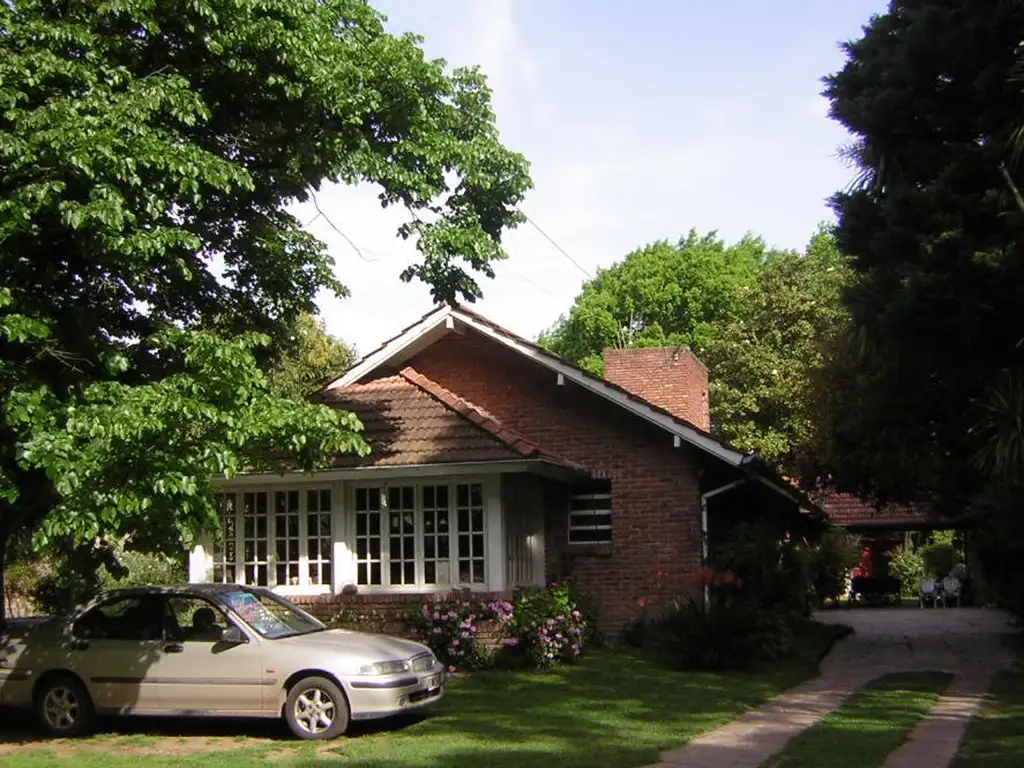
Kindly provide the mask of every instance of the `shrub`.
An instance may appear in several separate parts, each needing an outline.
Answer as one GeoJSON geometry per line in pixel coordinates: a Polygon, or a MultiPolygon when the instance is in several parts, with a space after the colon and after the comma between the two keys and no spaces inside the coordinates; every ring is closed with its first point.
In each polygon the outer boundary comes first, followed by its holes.
{"type": "Polygon", "coordinates": [[[936,543],[923,548],[921,552],[925,572],[937,578],[945,578],[960,561],[959,555],[953,545],[948,543],[936,543]]]}
{"type": "Polygon", "coordinates": [[[519,653],[537,667],[546,667],[578,659],[582,653],[587,636],[587,623],[577,605],[572,599],[568,585],[556,583],[546,588],[525,589],[516,600],[509,626],[510,646],[513,642],[519,653]]]}
{"type": "Polygon", "coordinates": [[[859,548],[856,537],[851,536],[841,529],[830,526],[811,547],[809,556],[810,578],[810,588],[819,602],[829,599],[835,600],[846,591],[848,573],[858,564],[859,548]]]}
{"type": "Polygon", "coordinates": [[[794,650],[794,636],[792,624],[785,613],[765,609],[750,601],[731,603],[719,600],[708,610],[701,598],[686,597],[675,601],[652,619],[646,634],[649,648],[662,656],[673,666],[685,669],[717,670],[746,668],[757,662],[776,661],[789,655],[794,650]]]}
{"type": "Polygon", "coordinates": [[[908,547],[897,547],[890,551],[889,562],[889,572],[900,581],[902,595],[907,596],[917,594],[919,583],[925,572],[925,564],[922,555],[908,547]]]}
{"type": "Polygon", "coordinates": [[[450,596],[424,603],[409,615],[408,624],[414,635],[428,645],[440,661],[448,666],[450,670],[479,668],[487,666],[493,661],[493,651],[480,643],[481,624],[491,621],[502,628],[509,623],[514,608],[509,601],[479,601],[466,596],[450,596]]]}

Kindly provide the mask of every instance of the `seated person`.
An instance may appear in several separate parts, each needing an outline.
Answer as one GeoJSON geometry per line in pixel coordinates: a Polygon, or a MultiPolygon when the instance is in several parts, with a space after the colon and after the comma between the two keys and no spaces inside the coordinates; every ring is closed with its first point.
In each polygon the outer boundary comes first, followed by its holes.
{"type": "Polygon", "coordinates": [[[219,642],[224,628],[218,620],[217,614],[212,608],[203,607],[196,610],[192,618],[192,628],[188,639],[209,642],[219,642]]]}

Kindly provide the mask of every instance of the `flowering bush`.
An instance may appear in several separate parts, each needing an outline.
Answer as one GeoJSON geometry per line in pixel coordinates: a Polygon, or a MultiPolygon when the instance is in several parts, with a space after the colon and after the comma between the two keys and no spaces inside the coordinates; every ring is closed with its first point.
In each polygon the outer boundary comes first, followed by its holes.
{"type": "Polygon", "coordinates": [[[580,610],[571,598],[568,586],[556,583],[547,588],[525,590],[516,601],[509,626],[509,639],[506,644],[514,644],[518,651],[535,666],[546,667],[563,662],[576,660],[582,654],[587,628],[587,624],[580,610]]]}
{"type": "Polygon", "coordinates": [[[491,622],[501,628],[508,624],[513,614],[512,603],[503,600],[481,601],[461,596],[450,596],[422,604],[409,618],[408,623],[413,634],[429,646],[439,660],[446,664],[451,672],[460,669],[481,667],[489,664],[491,652],[480,643],[481,624],[491,622]]]}

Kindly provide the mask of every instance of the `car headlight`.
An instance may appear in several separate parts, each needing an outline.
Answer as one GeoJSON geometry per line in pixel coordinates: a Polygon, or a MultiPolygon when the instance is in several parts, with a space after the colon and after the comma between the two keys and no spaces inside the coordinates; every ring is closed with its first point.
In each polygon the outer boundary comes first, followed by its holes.
{"type": "Polygon", "coordinates": [[[396,674],[408,671],[410,667],[406,661],[385,661],[362,665],[359,670],[359,675],[383,675],[396,674]]]}

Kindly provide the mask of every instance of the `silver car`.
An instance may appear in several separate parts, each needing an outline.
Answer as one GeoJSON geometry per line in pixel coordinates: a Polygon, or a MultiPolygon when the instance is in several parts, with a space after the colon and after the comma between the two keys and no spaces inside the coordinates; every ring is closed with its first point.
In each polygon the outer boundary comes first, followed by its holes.
{"type": "Polygon", "coordinates": [[[89,731],[97,714],[283,717],[294,734],[301,739],[329,739],[344,734],[351,720],[382,718],[431,706],[442,698],[446,671],[425,645],[396,637],[332,629],[267,589],[221,584],[201,584],[176,587],[142,587],[107,593],[68,618],[14,623],[0,640],[0,705],[34,708],[41,726],[53,736],[75,736],[89,731]]]}

